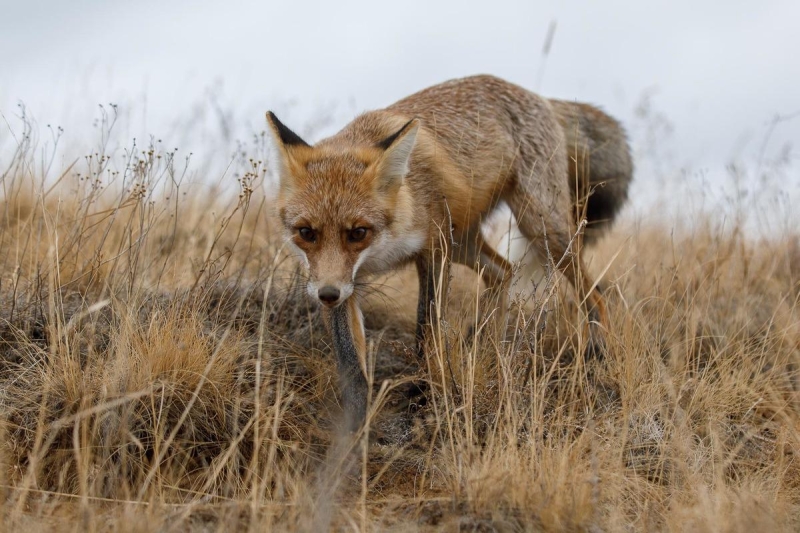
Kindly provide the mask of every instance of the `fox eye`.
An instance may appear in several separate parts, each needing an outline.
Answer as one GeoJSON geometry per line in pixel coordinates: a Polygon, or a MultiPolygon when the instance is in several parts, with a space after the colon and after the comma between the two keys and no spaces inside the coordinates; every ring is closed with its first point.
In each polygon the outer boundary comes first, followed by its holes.
{"type": "Polygon", "coordinates": [[[367,236],[368,228],[358,227],[353,229],[348,232],[348,242],[359,242],[363,240],[367,236]]]}
{"type": "Polygon", "coordinates": [[[302,227],[297,230],[300,236],[303,240],[308,242],[312,242],[312,243],[316,241],[316,232],[312,228],[306,227],[302,227]]]}

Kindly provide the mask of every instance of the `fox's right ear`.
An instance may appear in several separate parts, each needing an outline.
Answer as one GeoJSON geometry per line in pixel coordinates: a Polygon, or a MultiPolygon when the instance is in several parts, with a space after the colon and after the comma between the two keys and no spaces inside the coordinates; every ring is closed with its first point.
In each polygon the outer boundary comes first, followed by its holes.
{"type": "Polygon", "coordinates": [[[290,187],[292,178],[291,173],[291,169],[293,160],[292,153],[292,149],[300,147],[310,148],[310,145],[299,136],[281,122],[272,111],[268,111],[266,115],[267,121],[270,127],[273,142],[278,160],[277,170],[281,189],[286,189],[290,187]]]}

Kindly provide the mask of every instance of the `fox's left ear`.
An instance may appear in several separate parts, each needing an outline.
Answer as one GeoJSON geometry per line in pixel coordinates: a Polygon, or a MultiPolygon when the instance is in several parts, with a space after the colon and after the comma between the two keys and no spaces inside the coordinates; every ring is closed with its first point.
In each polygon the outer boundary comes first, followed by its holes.
{"type": "Polygon", "coordinates": [[[292,149],[300,147],[310,148],[310,145],[299,136],[281,122],[273,112],[269,111],[266,117],[269,125],[279,161],[277,170],[280,182],[280,187],[285,190],[290,188],[292,184],[291,168],[292,158],[292,149]]]}
{"type": "Polygon", "coordinates": [[[381,188],[393,188],[399,186],[410,169],[410,160],[419,127],[419,119],[412,119],[396,132],[377,144],[385,152],[378,161],[377,173],[381,188]]]}

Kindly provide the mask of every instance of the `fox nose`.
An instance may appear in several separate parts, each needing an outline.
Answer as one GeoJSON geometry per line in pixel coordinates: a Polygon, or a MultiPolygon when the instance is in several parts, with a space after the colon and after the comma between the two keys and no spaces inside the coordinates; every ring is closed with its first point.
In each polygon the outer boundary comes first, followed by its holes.
{"type": "Polygon", "coordinates": [[[318,290],[318,296],[321,301],[326,304],[329,305],[336,303],[338,301],[340,296],[340,292],[338,288],[331,286],[325,286],[318,290]]]}

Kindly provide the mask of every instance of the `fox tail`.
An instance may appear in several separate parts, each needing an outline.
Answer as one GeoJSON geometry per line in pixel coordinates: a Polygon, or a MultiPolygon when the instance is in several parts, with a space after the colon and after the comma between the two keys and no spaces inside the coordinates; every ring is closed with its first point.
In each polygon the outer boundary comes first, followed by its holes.
{"type": "Polygon", "coordinates": [[[578,220],[585,216],[588,222],[583,242],[590,243],[598,238],[609,227],[627,199],[629,186],[633,176],[633,164],[626,133],[618,121],[592,105],[558,100],[549,100],[565,135],[569,166],[569,184],[578,220]]]}

